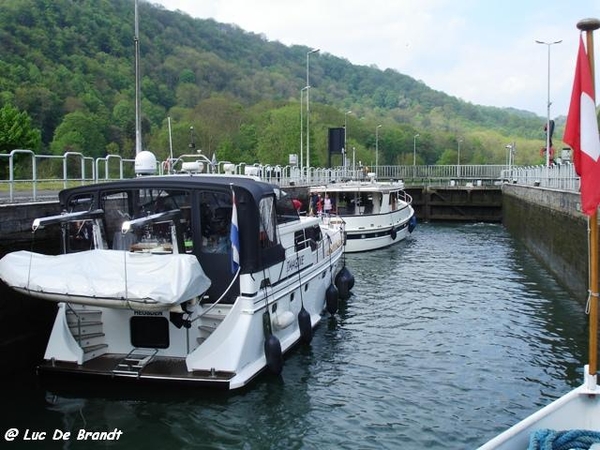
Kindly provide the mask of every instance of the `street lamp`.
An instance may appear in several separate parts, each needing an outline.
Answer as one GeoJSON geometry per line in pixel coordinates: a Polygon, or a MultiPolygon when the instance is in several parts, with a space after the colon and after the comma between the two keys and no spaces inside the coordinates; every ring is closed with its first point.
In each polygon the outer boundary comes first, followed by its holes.
{"type": "Polygon", "coordinates": [[[421,135],[417,133],[413,138],[413,179],[416,178],[416,139],[421,135]]]}
{"type": "Polygon", "coordinates": [[[375,169],[375,173],[377,173],[378,165],[378,146],[379,134],[379,130],[382,126],[380,123],[376,128],[376,154],[375,169]]]}
{"type": "Polygon", "coordinates": [[[507,165],[508,165],[509,176],[512,177],[512,166],[514,158],[514,154],[516,145],[514,142],[511,144],[507,144],[505,147],[508,151],[507,165]]]}
{"type": "Polygon", "coordinates": [[[194,127],[192,126],[190,126],[190,142],[188,146],[192,151],[196,148],[195,139],[194,127]]]}
{"type": "Polygon", "coordinates": [[[344,115],[344,139],[343,156],[344,162],[343,160],[344,170],[345,170],[346,165],[347,145],[347,116],[353,112],[351,111],[347,111],[344,115]]]}
{"type": "Polygon", "coordinates": [[[546,167],[550,167],[550,109],[551,105],[550,96],[550,47],[555,44],[558,44],[562,42],[562,40],[551,42],[547,42],[536,40],[535,42],[539,44],[547,45],[547,110],[546,138],[546,167]]]}
{"type": "Polygon", "coordinates": [[[462,139],[457,139],[457,177],[460,178],[460,145],[462,141],[462,139]]]}
{"type": "Polygon", "coordinates": [[[416,166],[416,139],[421,135],[417,133],[413,138],[413,166],[416,166]]]}
{"type": "Polygon", "coordinates": [[[303,168],[303,92],[309,90],[310,86],[306,85],[308,86],[306,86],[300,90],[300,172],[302,178],[303,168]]]}
{"type": "MultiPolygon", "coordinates": [[[[306,97],[307,101],[307,113],[306,124],[307,144],[306,142],[307,148],[306,153],[307,157],[307,161],[306,165],[308,174],[310,171],[310,136],[309,132],[310,124],[310,115],[309,96],[310,88],[308,88],[306,97]]],[[[314,49],[306,53],[306,86],[308,87],[310,86],[309,77],[309,62],[310,58],[309,58],[311,54],[316,53],[320,51],[320,49],[314,49]]]]}

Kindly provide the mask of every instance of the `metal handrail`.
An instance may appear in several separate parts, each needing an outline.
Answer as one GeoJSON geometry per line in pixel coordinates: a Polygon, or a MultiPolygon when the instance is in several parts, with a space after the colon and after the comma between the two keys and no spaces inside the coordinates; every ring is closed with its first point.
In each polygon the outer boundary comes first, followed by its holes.
{"type": "MultiPolygon", "coordinates": [[[[441,185],[459,186],[471,183],[476,185],[509,183],[522,184],[578,192],[580,183],[571,163],[554,164],[550,166],[478,165],[383,165],[370,168],[362,165],[354,166],[341,166],[330,168],[287,166],[221,162],[213,167],[214,163],[203,155],[184,155],[168,160],[168,173],[172,173],[175,165],[185,157],[202,158],[204,163],[211,166],[218,173],[231,173],[239,175],[251,175],[283,187],[296,186],[305,186],[352,180],[364,180],[368,177],[367,173],[374,173],[379,180],[403,180],[407,186],[414,185],[436,186],[441,185]]],[[[0,200],[2,200],[2,185],[8,185],[8,201],[12,203],[16,201],[15,186],[31,183],[31,195],[18,201],[38,201],[41,187],[50,182],[61,182],[63,188],[68,187],[69,182],[94,183],[105,180],[126,178],[124,167],[130,166],[132,175],[135,160],[123,158],[117,154],[94,159],[77,152],[66,152],[61,155],[49,155],[39,154],[27,149],[16,149],[7,154],[0,154],[0,170],[4,161],[8,160],[7,176],[4,180],[0,178],[0,200]],[[48,166],[41,167],[40,162],[60,159],[62,168],[62,174],[40,176],[48,166]],[[75,176],[69,173],[70,167],[68,159],[78,158],[80,173],[75,176]],[[114,160],[118,161],[118,175],[111,177],[108,163],[114,160]],[[18,165],[17,160],[25,155],[31,162],[18,165]],[[17,179],[18,172],[28,172],[28,177],[17,179]],[[87,176],[86,169],[91,164],[91,175],[87,176]],[[102,164],[104,169],[101,177],[102,164]],[[31,171],[27,165],[31,164],[31,171]]],[[[165,171],[164,162],[158,162],[156,171],[162,175],[165,171]]],[[[56,195],[54,190],[52,197],[56,195]]]]}

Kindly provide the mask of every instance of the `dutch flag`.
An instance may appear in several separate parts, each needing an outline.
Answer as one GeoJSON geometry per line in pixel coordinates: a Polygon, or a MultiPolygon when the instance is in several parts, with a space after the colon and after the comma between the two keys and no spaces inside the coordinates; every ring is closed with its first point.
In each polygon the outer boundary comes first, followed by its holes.
{"type": "Polygon", "coordinates": [[[239,230],[238,221],[237,207],[235,193],[232,187],[232,212],[230,232],[231,250],[231,268],[233,275],[238,271],[240,262],[239,230]]]}

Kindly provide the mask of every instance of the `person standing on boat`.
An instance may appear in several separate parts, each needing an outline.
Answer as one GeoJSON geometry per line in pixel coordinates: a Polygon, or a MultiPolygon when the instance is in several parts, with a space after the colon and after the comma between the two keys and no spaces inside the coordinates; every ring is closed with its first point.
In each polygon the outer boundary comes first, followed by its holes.
{"type": "Polygon", "coordinates": [[[317,209],[318,196],[317,193],[313,193],[310,195],[309,206],[309,216],[314,216],[317,209]]]}
{"type": "Polygon", "coordinates": [[[323,200],[320,194],[318,194],[316,205],[317,216],[320,217],[321,217],[323,210],[323,200]]]}
{"type": "Polygon", "coordinates": [[[325,197],[324,199],[323,206],[324,212],[327,217],[330,215],[332,208],[332,203],[331,198],[330,198],[328,193],[325,193],[325,197]]]}
{"type": "Polygon", "coordinates": [[[294,207],[298,213],[299,214],[300,214],[302,206],[302,204],[300,200],[295,198],[291,200],[293,201],[292,202],[294,207]]]}

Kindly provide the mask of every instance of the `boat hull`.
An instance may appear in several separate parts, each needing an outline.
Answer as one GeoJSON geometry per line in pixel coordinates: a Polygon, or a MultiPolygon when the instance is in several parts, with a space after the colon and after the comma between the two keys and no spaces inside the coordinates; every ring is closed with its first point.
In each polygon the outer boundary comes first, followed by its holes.
{"type": "Polygon", "coordinates": [[[277,375],[283,370],[283,355],[301,340],[308,343],[325,310],[334,315],[329,289],[340,269],[343,250],[343,224],[324,227],[317,217],[299,216],[291,199],[275,186],[242,176],[205,174],[141,177],[62,190],[59,197],[64,213],[35,219],[33,229],[60,225],[62,255],[13,252],[0,260],[0,279],[24,294],[59,303],[39,373],[130,381],[159,381],[217,386],[230,390],[246,386],[267,368],[277,375]]]}
{"type": "MultiPolygon", "coordinates": [[[[375,229],[359,229],[349,226],[346,231],[346,247],[345,251],[349,253],[364,252],[384,248],[400,242],[410,235],[408,228],[408,220],[403,223],[392,227],[379,227],[375,229]],[[396,233],[391,233],[393,229],[396,233]]],[[[345,221],[348,219],[342,219],[345,221]]]]}
{"type": "MultiPolygon", "coordinates": [[[[528,448],[532,433],[538,430],[547,429],[559,431],[572,430],[600,431],[600,391],[597,386],[594,390],[589,390],[587,380],[586,382],[505,431],[480,447],[479,450],[509,450],[521,448],[528,448]]],[[[587,375],[587,366],[585,372],[587,375]]]]}
{"type": "MultiPolygon", "coordinates": [[[[182,326],[173,320],[172,311],[149,311],[60,303],[43,361],[37,370],[44,379],[58,379],[62,376],[71,377],[142,383],[175,383],[228,390],[239,389],[249,384],[267,368],[267,357],[265,353],[265,314],[284,355],[302,340],[298,318],[301,307],[309,313],[311,330],[320,323],[326,307],[326,291],[340,268],[343,249],[339,231],[332,244],[314,251],[307,247],[299,259],[306,261],[298,273],[252,295],[242,293],[233,304],[212,306],[198,303],[187,325],[182,326]],[[153,328],[156,321],[163,322],[157,328],[153,328]]],[[[281,268],[274,267],[271,274],[281,273],[281,268]]],[[[284,263],[290,266],[291,260],[284,263]]]]}

